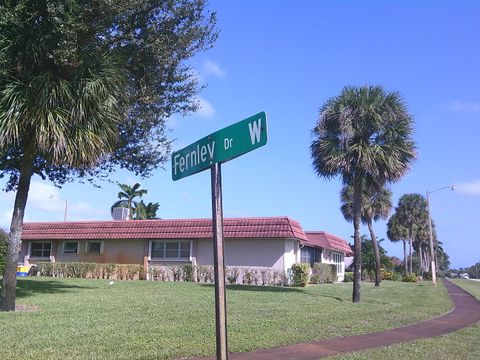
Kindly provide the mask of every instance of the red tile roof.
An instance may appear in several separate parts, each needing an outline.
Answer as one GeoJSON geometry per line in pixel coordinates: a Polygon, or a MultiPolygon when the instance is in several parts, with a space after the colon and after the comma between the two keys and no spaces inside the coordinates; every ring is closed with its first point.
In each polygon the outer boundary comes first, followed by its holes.
{"type": "MultiPolygon", "coordinates": [[[[187,219],[165,220],[160,220],[99,221],[75,222],[48,222],[24,223],[21,240],[88,239],[177,239],[212,238],[212,219],[187,219]]],[[[306,235],[298,222],[287,217],[267,217],[265,218],[244,218],[224,219],[224,237],[229,238],[295,238],[301,241],[307,241],[306,235]]]]}
{"type": "Polygon", "coordinates": [[[307,237],[307,241],[303,242],[304,245],[311,246],[315,246],[327,249],[330,249],[341,252],[348,256],[352,256],[353,254],[350,247],[347,242],[343,239],[332,234],[322,231],[309,231],[305,233],[307,237]]]}

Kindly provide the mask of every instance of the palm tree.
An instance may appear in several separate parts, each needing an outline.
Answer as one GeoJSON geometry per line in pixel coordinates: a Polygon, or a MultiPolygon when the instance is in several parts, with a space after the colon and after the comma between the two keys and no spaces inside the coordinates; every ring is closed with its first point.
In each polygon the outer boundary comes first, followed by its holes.
{"type": "MultiPolygon", "coordinates": [[[[362,271],[366,271],[367,273],[376,272],[377,266],[377,261],[375,251],[372,240],[369,240],[366,235],[362,235],[362,271]]],[[[382,267],[388,267],[392,266],[390,259],[386,256],[385,251],[379,244],[385,239],[380,239],[377,246],[380,256],[380,262],[382,267]]]]}
{"type": "Polygon", "coordinates": [[[159,202],[154,203],[150,202],[147,204],[145,204],[142,199],[137,205],[135,208],[135,218],[136,220],[157,219],[157,215],[156,214],[160,206],[159,202]]]}
{"type": "Polygon", "coordinates": [[[118,207],[124,207],[129,209],[129,220],[133,219],[134,207],[138,206],[138,203],[134,199],[138,197],[142,198],[141,197],[148,192],[146,189],[140,189],[140,183],[136,183],[132,186],[125,184],[118,184],[122,191],[119,192],[118,195],[119,200],[114,203],[111,208],[111,213],[113,213],[113,208],[118,207]]]}
{"type": "Polygon", "coordinates": [[[424,197],[419,194],[412,193],[403,195],[399,200],[396,210],[396,215],[400,225],[407,229],[407,238],[409,242],[409,249],[410,261],[409,266],[410,274],[413,273],[412,264],[412,249],[415,238],[422,225],[426,223],[428,215],[427,210],[427,203],[424,197]]]}
{"type": "Polygon", "coordinates": [[[354,265],[353,302],[360,302],[361,262],[361,248],[360,229],[363,187],[365,183],[381,185],[398,181],[408,170],[415,157],[414,144],[412,138],[412,120],[400,95],[396,92],[385,92],[381,86],[365,86],[361,87],[345,87],[339,95],[328,100],[321,107],[318,121],[313,131],[315,138],[310,147],[315,173],[328,179],[341,176],[343,184],[350,184],[353,188],[354,265]]]}
{"type": "MultiPolygon", "coordinates": [[[[84,171],[96,165],[99,159],[106,157],[114,149],[119,118],[119,107],[117,101],[120,97],[123,79],[122,70],[103,54],[85,53],[80,63],[72,64],[50,64],[43,69],[32,73],[30,77],[0,76],[0,152],[14,151],[16,156],[12,161],[18,162],[17,188],[9,236],[7,255],[0,305],[0,310],[15,311],[16,269],[25,209],[27,201],[31,178],[40,162],[46,159],[55,165],[84,171]]],[[[36,60],[44,55],[33,53],[30,58],[36,60]]],[[[33,47],[40,52],[44,49],[33,47]]]]}
{"type": "MultiPolygon", "coordinates": [[[[361,221],[368,226],[374,252],[375,264],[375,285],[376,287],[380,286],[381,278],[381,263],[379,247],[373,227],[373,221],[377,221],[380,219],[386,219],[391,211],[392,205],[391,199],[392,193],[388,188],[384,187],[378,188],[374,186],[368,186],[368,184],[364,184],[362,198],[362,210],[361,221]]],[[[350,185],[346,185],[342,188],[340,196],[342,204],[341,210],[345,219],[350,222],[353,220],[353,187],[350,185]]]]}
{"type": "Polygon", "coordinates": [[[407,229],[400,224],[398,217],[395,212],[390,218],[387,223],[387,236],[390,241],[394,242],[401,241],[403,242],[404,262],[404,270],[406,274],[409,273],[408,266],[406,244],[408,237],[408,233],[407,229]]]}

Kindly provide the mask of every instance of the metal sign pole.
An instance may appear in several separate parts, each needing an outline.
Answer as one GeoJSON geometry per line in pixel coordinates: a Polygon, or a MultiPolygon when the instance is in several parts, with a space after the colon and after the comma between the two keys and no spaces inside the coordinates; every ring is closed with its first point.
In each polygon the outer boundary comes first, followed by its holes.
{"type": "Polygon", "coordinates": [[[221,163],[216,163],[211,166],[212,205],[213,223],[214,261],[215,289],[215,302],[216,324],[216,349],[217,359],[222,360],[228,360],[227,334],[226,302],[225,281],[224,243],[223,236],[223,220],[222,197],[221,172],[221,163]]]}

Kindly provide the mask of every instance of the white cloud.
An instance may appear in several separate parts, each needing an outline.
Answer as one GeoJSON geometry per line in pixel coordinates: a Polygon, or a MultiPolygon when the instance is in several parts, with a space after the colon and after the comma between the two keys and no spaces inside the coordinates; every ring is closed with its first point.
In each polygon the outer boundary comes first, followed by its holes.
{"type": "Polygon", "coordinates": [[[68,220],[72,221],[87,220],[95,220],[99,218],[105,218],[110,219],[110,209],[103,209],[105,208],[99,209],[94,207],[87,203],[79,202],[72,205],[68,210],[68,215],[67,213],[68,220]]]}
{"type": "MultiPolygon", "coordinates": [[[[128,175],[130,176],[127,176],[122,184],[125,184],[129,186],[133,186],[137,183],[140,183],[140,181],[136,178],[132,176],[128,175]]],[[[120,187],[119,189],[118,187],[118,191],[121,191],[120,187]]]]}
{"type": "Polygon", "coordinates": [[[64,209],[65,203],[65,199],[60,196],[58,188],[57,188],[52,185],[37,181],[32,181],[29,192],[28,203],[27,201],[28,207],[33,209],[38,210],[49,212],[55,212],[60,211],[64,209]]]}
{"type": "Polygon", "coordinates": [[[1,213],[0,214],[0,227],[6,230],[9,228],[11,222],[13,210],[9,210],[1,213]]]}
{"type": "Polygon", "coordinates": [[[470,113],[480,113],[480,102],[472,102],[458,101],[454,101],[449,104],[449,109],[455,111],[465,112],[470,113]]]}
{"type": "Polygon", "coordinates": [[[197,112],[198,115],[205,118],[211,118],[215,115],[215,110],[211,103],[205,99],[201,97],[198,98],[199,102],[199,108],[197,112]]]}
{"type": "Polygon", "coordinates": [[[455,184],[455,190],[458,190],[458,192],[463,194],[480,196],[480,179],[479,179],[468,182],[460,183],[459,184],[455,184]]]}
{"type": "Polygon", "coordinates": [[[203,73],[206,77],[211,76],[222,79],[226,76],[226,70],[221,67],[218,63],[213,61],[209,59],[205,59],[202,68],[202,75],[203,73]]]}

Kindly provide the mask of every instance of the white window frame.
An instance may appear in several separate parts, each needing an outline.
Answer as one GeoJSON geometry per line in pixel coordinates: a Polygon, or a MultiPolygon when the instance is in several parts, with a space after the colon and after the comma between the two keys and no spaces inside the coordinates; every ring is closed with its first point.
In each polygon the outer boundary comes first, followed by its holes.
{"type": "Polygon", "coordinates": [[[342,272],[342,254],[335,252],[333,252],[332,255],[333,255],[332,257],[334,265],[336,265],[337,274],[341,274],[342,272]]]}
{"type": "Polygon", "coordinates": [[[73,240],[66,240],[64,241],[63,242],[62,249],[62,253],[68,255],[74,254],[78,254],[80,249],[80,246],[79,241],[73,240]],[[69,243],[77,243],[76,252],[66,252],[66,244],[69,243]]]}
{"type": "Polygon", "coordinates": [[[187,262],[192,260],[192,240],[180,239],[178,240],[149,240],[149,250],[148,259],[152,261],[163,261],[167,262],[172,261],[183,261],[187,262]],[[166,243],[174,243],[178,244],[177,257],[166,257],[166,243]],[[152,257],[153,243],[155,242],[159,242],[163,243],[163,249],[164,257],[152,257]],[[188,243],[188,247],[189,253],[188,257],[180,257],[180,251],[186,249],[181,248],[181,243],[188,243]]]}
{"type": "Polygon", "coordinates": [[[85,254],[94,255],[99,255],[103,254],[104,250],[104,241],[102,240],[87,240],[85,246],[85,254]],[[100,243],[100,252],[93,252],[89,251],[91,242],[92,243],[100,243]]]}
{"type": "MultiPolygon", "coordinates": [[[[52,255],[53,248],[53,244],[52,241],[31,241],[30,243],[29,241],[29,246],[28,253],[29,259],[50,259],[52,255]],[[46,244],[49,243],[50,245],[50,252],[49,256],[34,256],[32,254],[32,244],[46,244]]],[[[43,255],[44,249],[42,245],[42,255],[43,255]]]]}

